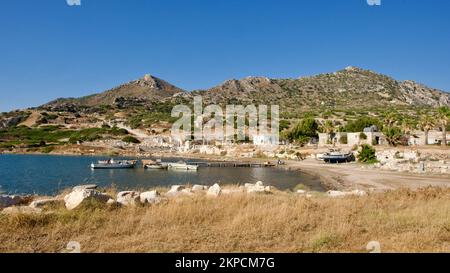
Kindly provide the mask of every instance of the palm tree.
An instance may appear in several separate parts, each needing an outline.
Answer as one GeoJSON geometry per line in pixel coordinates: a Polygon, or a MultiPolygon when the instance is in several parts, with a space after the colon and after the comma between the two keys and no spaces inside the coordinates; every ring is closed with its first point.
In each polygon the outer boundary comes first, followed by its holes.
{"type": "Polygon", "coordinates": [[[324,133],[328,134],[328,137],[331,138],[331,136],[334,132],[335,134],[335,127],[332,121],[328,120],[321,125],[321,131],[324,133]]]}
{"type": "Polygon", "coordinates": [[[428,145],[428,137],[429,131],[433,129],[436,125],[435,123],[435,119],[432,116],[428,115],[424,115],[421,119],[419,123],[422,130],[424,131],[425,135],[425,145],[428,145]]]}
{"type": "Polygon", "coordinates": [[[442,146],[446,147],[447,145],[447,127],[449,123],[450,117],[450,109],[448,106],[446,106],[438,108],[437,121],[441,126],[443,135],[442,140],[442,146]]]}
{"type": "Polygon", "coordinates": [[[401,128],[403,133],[408,136],[410,135],[412,130],[414,129],[414,125],[411,119],[405,118],[403,119],[402,120],[400,126],[401,128]]]}
{"type": "Polygon", "coordinates": [[[385,116],[384,121],[385,125],[389,127],[390,127],[394,126],[397,122],[398,121],[398,117],[396,113],[392,112],[390,112],[385,116]]]}

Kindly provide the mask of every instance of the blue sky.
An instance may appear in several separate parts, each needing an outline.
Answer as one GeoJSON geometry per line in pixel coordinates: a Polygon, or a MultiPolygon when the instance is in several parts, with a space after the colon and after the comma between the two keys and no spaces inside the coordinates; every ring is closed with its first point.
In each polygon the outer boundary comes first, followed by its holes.
{"type": "Polygon", "coordinates": [[[0,7],[0,111],[39,105],[58,97],[76,97],[99,92],[150,73],[188,90],[212,87],[228,79],[250,76],[265,76],[279,78],[297,77],[338,70],[350,65],[358,66],[387,74],[401,80],[412,79],[450,92],[450,0],[383,0],[380,7],[369,6],[365,0],[111,0],[81,0],[82,5],[78,7],[67,6],[66,0],[1,0],[0,7]]]}

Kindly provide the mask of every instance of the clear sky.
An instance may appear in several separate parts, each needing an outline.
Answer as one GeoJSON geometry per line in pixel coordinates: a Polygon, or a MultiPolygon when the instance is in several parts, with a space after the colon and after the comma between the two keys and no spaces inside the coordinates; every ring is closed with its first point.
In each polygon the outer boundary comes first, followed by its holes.
{"type": "Polygon", "coordinates": [[[36,106],[59,97],[75,97],[99,92],[150,73],[187,90],[213,87],[228,79],[250,76],[264,76],[280,78],[297,77],[335,71],[350,65],[362,67],[390,75],[400,80],[410,79],[450,92],[450,0],[382,0],[380,7],[369,6],[365,0],[81,0],[81,6],[68,6],[65,0],[1,0],[0,5],[0,111],[36,106]]]}

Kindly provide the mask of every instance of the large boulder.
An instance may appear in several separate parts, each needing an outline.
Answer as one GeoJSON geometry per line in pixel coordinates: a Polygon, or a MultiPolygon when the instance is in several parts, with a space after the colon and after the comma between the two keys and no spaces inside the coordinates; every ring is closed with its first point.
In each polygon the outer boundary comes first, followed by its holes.
{"type": "Polygon", "coordinates": [[[147,191],[149,192],[144,192],[140,194],[140,203],[145,204],[157,204],[161,202],[162,200],[159,192],[155,191],[147,191]]]}
{"type": "Polygon", "coordinates": [[[80,188],[71,192],[70,194],[66,195],[64,199],[65,205],[67,209],[72,210],[78,207],[85,202],[94,200],[98,202],[105,203],[110,199],[111,199],[111,197],[96,190],[92,189],[84,189],[80,188]]]}
{"type": "Polygon", "coordinates": [[[83,185],[77,186],[72,189],[73,191],[84,190],[94,190],[98,188],[98,186],[94,184],[91,184],[87,185],[83,185]]]}
{"type": "Polygon", "coordinates": [[[170,190],[165,194],[169,195],[173,195],[171,196],[177,195],[183,192],[184,189],[185,191],[185,186],[179,185],[175,185],[173,186],[172,186],[170,190]]]}
{"type": "Polygon", "coordinates": [[[124,192],[119,192],[117,196],[117,202],[122,205],[125,206],[135,206],[140,204],[141,197],[139,192],[131,191],[122,191],[124,192]]]}
{"type": "Polygon", "coordinates": [[[216,184],[212,186],[208,189],[207,196],[213,197],[217,197],[221,195],[222,191],[221,187],[217,184],[216,184]]]}
{"type": "Polygon", "coordinates": [[[203,185],[195,185],[192,187],[192,191],[195,192],[203,191],[208,190],[208,187],[203,185]]]}
{"type": "Polygon", "coordinates": [[[271,191],[271,187],[269,186],[264,186],[263,182],[259,181],[255,184],[245,184],[245,187],[247,191],[247,193],[270,193],[271,191]]]}
{"type": "Polygon", "coordinates": [[[25,203],[27,200],[27,198],[19,196],[1,195],[0,196],[0,209],[3,208],[11,207],[12,206],[16,206],[25,203]]]}

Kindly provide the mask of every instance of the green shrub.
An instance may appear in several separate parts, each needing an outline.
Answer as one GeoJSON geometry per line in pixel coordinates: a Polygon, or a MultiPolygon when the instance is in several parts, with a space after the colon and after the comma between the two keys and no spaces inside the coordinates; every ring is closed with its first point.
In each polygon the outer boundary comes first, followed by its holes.
{"type": "Polygon", "coordinates": [[[358,157],[359,162],[371,164],[377,163],[378,162],[376,158],[376,149],[369,145],[362,145],[362,149],[358,157]]]}
{"type": "Polygon", "coordinates": [[[140,141],[134,137],[130,136],[127,136],[123,138],[122,141],[128,143],[132,143],[136,144],[140,143],[140,141]]]}
{"type": "Polygon", "coordinates": [[[401,144],[401,140],[403,135],[402,130],[398,127],[392,126],[390,127],[386,127],[383,131],[384,134],[388,143],[393,146],[398,146],[396,145],[401,144]]]}
{"type": "Polygon", "coordinates": [[[366,117],[362,117],[354,121],[349,122],[346,126],[342,128],[341,132],[360,132],[364,131],[365,128],[375,125],[379,128],[383,128],[381,122],[376,118],[366,117]]]}

